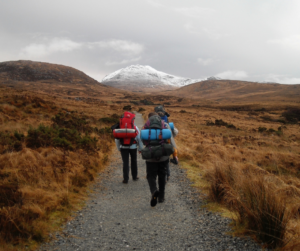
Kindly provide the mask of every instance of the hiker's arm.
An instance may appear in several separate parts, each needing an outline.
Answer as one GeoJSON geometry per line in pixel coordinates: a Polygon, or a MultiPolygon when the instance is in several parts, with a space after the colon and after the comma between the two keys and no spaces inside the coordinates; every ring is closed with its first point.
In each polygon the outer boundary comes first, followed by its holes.
{"type": "MultiPolygon", "coordinates": [[[[178,153],[176,144],[173,136],[173,131],[170,139],[170,142],[171,144],[174,148],[173,159],[177,159],[176,160],[175,164],[178,164],[178,153]]],[[[166,127],[170,130],[172,131],[169,124],[166,123],[166,127]]],[[[177,132],[178,132],[178,131],[176,128],[177,132]]],[[[172,163],[174,163],[173,161],[172,163]]]]}
{"type": "Polygon", "coordinates": [[[120,151],[120,140],[119,139],[115,139],[115,141],[118,151],[120,151]]]}
{"type": "MultiPolygon", "coordinates": [[[[170,143],[171,143],[174,148],[177,148],[173,135],[173,133],[171,133],[170,143]]],[[[172,132],[172,131],[169,124],[165,123],[165,125],[167,128],[168,129],[172,132]]]]}
{"type": "Polygon", "coordinates": [[[140,132],[138,128],[138,127],[135,128],[138,130],[138,134],[135,139],[136,139],[138,146],[138,151],[141,151],[143,147],[143,145],[142,141],[140,137],[140,132]]]}
{"type": "Polygon", "coordinates": [[[172,129],[172,133],[173,137],[176,137],[179,131],[178,130],[175,126],[173,131],[172,129]]]}
{"type": "Polygon", "coordinates": [[[165,115],[168,117],[170,117],[170,114],[167,112],[165,112],[165,115]]]}

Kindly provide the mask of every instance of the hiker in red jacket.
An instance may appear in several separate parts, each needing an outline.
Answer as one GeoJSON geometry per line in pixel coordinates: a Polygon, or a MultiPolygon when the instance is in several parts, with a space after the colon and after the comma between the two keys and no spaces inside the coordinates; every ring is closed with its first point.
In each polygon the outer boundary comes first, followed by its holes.
{"type": "MultiPolygon", "coordinates": [[[[142,140],[141,142],[140,136],[140,132],[137,126],[134,124],[135,114],[129,112],[125,112],[123,116],[120,119],[120,129],[118,130],[125,130],[130,127],[130,129],[135,129],[136,131],[136,137],[134,138],[116,138],[115,141],[117,148],[121,153],[123,164],[123,183],[127,185],[129,178],[129,155],[131,158],[131,172],[132,178],[135,182],[139,179],[138,175],[137,160],[137,150],[140,152],[143,147],[142,140]]],[[[127,135],[127,133],[124,134],[127,135]]]]}

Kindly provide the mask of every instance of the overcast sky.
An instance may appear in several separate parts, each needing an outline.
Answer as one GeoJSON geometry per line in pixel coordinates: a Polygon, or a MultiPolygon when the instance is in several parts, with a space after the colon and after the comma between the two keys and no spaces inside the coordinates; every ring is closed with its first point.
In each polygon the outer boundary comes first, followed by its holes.
{"type": "Polygon", "coordinates": [[[187,78],[203,78],[216,75],[221,78],[254,81],[269,81],[292,84],[300,84],[300,0],[179,0],[38,0],[0,0],[0,62],[23,59],[61,64],[79,69],[99,81],[106,75],[121,68],[135,64],[148,65],[160,71],[187,78]]]}

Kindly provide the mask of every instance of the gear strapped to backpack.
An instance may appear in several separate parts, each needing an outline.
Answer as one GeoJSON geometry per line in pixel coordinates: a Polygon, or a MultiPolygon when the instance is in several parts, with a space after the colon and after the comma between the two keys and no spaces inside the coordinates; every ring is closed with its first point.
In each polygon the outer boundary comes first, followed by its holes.
{"type": "Polygon", "coordinates": [[[119,125],[119,129],[114,129],[113,131],[113,135],[115,138],[120,140],[121,145],[126,146],[131,146],[131,145],[136,143],[135,138],[138,134],[138,131],[135,125],[134,124],[135,114],[128,112],[124,112],[123,116],[120,119],[119,125]]]}
{"type": "MultiPolygon", "coordinates": [[[[159,116],[155,115],[150,117],[145,126],[143,130],[147,130],[149,135],[147,140],[143,141],[146,146],[146,147],[141,150],[143,160],[144,159],[159,159],[163,156],[167,156],[171,155],[174,151],[174,149],[172,145],[168,143],[166,139],[163,139],[163,130],[169,130],[164,124],[164,123],[159,116]],[[161,137],[155,137],[155,140],[152,140],[151,134],[152,136],[153,129],[155,130],[159,130],[161,131],[154,134],[157,135],[161,135],[161,137]]],[[[170,136],[169,138],[171,138],[171,133],[170,136]]]]}

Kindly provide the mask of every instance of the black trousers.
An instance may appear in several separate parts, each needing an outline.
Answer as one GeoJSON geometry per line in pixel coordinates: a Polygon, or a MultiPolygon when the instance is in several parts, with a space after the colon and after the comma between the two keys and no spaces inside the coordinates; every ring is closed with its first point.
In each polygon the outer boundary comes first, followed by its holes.
{"type": "Polygon", "coordinates": [[[167,167],[169,162],[169,158],[168,160],[161,162],[146,162],[147,179],[148,181],[151,193],[152,194],[157,190],[158,190],[160,194],[159,197],[164,198],[166,180],[167,171],[167,167]],[[159,189],[158,189],[157,188],[157,182],[156,180],[158,176],[158,183],[159,189]]]}
{"type": "Polygon", "coordinates": [[[121,154],[123,162],[123,179],[126,181],[130,180],[129,179],[129,154],[131,158],[131,171],[132,177],[133,179],[137,178],[138,173],[137,168],[137,149],[122,149],[121,147],[121,154]]]}

